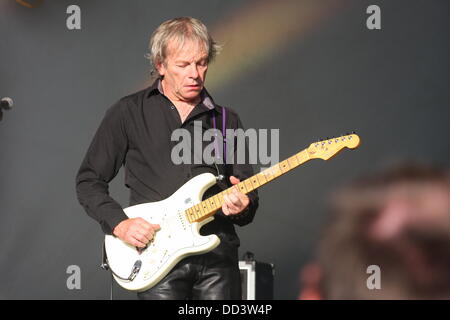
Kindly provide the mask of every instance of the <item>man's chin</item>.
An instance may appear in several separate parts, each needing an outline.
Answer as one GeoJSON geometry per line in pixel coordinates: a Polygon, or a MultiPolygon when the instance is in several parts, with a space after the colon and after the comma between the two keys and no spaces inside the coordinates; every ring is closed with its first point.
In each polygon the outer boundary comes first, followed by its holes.
{"type": "Polygon", "coordinates": [[[188,100],[193,100],[199,97],[200,94],[202,89],[201,88],[199,89],[189,89],[184,91],[183,97],[188,100]]]}

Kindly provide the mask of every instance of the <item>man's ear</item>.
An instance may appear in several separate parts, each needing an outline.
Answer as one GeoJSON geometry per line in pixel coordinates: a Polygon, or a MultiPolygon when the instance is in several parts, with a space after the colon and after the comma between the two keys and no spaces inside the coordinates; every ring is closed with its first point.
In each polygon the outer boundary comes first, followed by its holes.
{"type": "Polygon", "coordinates": [[[166,68],[164,63],[162,62],[158,62],[156,65],[156,69],[159,74],[161,77],[165,75],[166,71],[166,68]]]}

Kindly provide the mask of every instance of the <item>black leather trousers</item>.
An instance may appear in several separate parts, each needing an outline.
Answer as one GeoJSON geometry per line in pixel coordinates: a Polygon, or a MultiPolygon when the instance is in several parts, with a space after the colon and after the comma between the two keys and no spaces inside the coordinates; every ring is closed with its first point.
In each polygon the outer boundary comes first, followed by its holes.
{"type": "Polygon", "coordinates": [[[233,246],[226,246],[226,248],[221,244],[217,249],[205,254],[187,257],[178,263],[165,278],[164,278],[155,286],[146,291],[138,293],[138,298],[145,300],[184,300],[188,299],[199,300],[241,300],[241,285],[237,248],[233,246]]]}

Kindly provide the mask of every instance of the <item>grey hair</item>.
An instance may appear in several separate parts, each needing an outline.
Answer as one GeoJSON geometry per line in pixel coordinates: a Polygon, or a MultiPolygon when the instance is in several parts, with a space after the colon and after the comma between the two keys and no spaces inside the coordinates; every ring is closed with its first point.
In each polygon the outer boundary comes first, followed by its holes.
{"type": "Polygon", "coordinates": [[[175,40],[182,46],[186,40],[195,40],[201,42],[208,53],[208,63],[212,62],[221,49],[221,46],[219,45],[213,40],[206,27],[200,20],[190,17],[178,17],[164,22],[153,32],[149,44],[149,52],[145,57],[150,60],[152,67],[152,75],[154,75],[157,64],[164,63],[167,56],[167,47],[170,40],[175,40]]]}

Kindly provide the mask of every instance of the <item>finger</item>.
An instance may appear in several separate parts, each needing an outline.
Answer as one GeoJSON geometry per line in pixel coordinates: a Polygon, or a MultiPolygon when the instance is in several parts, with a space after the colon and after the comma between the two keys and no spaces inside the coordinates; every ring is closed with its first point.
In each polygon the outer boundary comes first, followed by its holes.
{"type": "Polygon", "coordinates": [[[229,196],[232,205],[239,208],[239,207],[243,205],[242,204],[241,199],[235,194],[231,194],[230,197],[229,196]]]}
{"type": "Polygon", "coordinates": [[[239,208],[230,200],[228,201],[226,201],[225,204],[227,207],[230,214],[233,214],[239,211],[239,208]]]}
{"type": "Polygon", "coordinates": [[[147,225],[139,221],[135,221],[137,222],[131,226],[129,230],[129,233],[134,237],[138,237],[138,239],[142,240],[142,237],[149,236],[153,235],[153,231],[149,224],[147,225]]]}
{"type": "Polygon", "coordinates": [[[225,202],[222,206],[222,211],[226,216],[227,214],[227,216],[231,214],[228,207],[226,203],[225,202]]]}
{"type": "Polygon", "coordinates": [[[150,241],[155,237],[156,231],[154,230],[152,230],[150,231],[144,235],[148,240],[149,241],[150,241]]]}
{"type": "Polygon", "coordinates": [[[237,192],[239,193],[236,193],[236,195],[239,199],[242,205],[242,207],[247,207],[249,205],[250,201],[249,197],[245,194],[241,192],[237,192]]]}
{"type": "Polygon", "coordinates": [[[229,215],[232,214],[230,208],[231,200],[230,202],[229,195],[225,194],[224,197],[224,202],[222,206],[222,211],[225,215],[229,215]]]}
{"type": "Polygon", "coordinates": [[[145,248],[147,245],[147,244],[142,242],[138,239],[135,237],[131,237],[129,241],[128,242],[134,246],[137,247],[141,248],[145,248]]]}
{"type": "Polygon", "coordinates": [[[146,219],[140,218],[136,218],[136,223],[137,221],[138,225],[148,230],[150,230],[152,228],[152,224],[145,220],[146,219]]]}
{"type": "Polygon", "coordinates": [[[159,224],[151,224],[152,229],[156,231],[156,230],[160,230],[161,228],[159,224]]]}
{"type": "Polygon", "coordinates": [[[160,225],[158,224],[152,224],[144,220],[146,222],[139,225],[141,229],[137,229],[140,231],[148,235],[152,238],[153,238],[156,232],[156,231],[160,229],[160,225]]]}
{"type": "Polygon", "coordinates": [[[139,232],[139,231],[134,234],[135,239],[136,239],[145,244],[149,244],[148,243],[153,237],[153,233],[151,232],[139,232]]]}
{"type": "Polygon", "coordinates": [[[234,185],[240,182],[240,180],[234,176],[230,176],[230,182],[234,185]]]}

